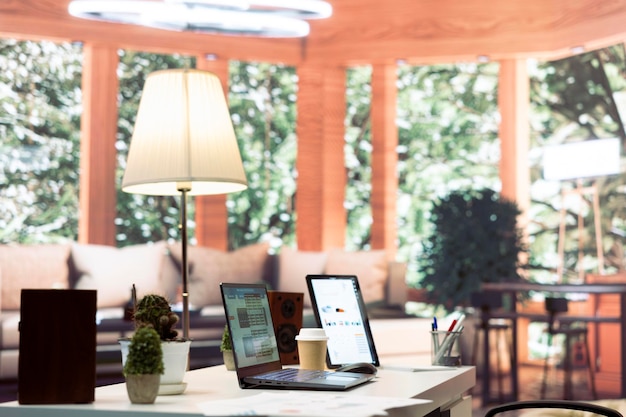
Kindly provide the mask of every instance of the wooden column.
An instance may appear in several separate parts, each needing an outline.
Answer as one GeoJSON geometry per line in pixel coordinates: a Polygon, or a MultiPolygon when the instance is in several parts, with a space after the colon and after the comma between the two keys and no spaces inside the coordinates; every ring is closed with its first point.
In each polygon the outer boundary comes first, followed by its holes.
{"type": "Polygon", "coordinates": [[[372,190],[371,205],[373,221],[371,243],[373,249],[386,249],[390,258],[394,258],[397,247],[397,233],[396,210],[398,184],[397,169],[397,163],[398,159],[396,150],[398,143],[398,129],[396,124],[397,106],[397,70],[396,65],[374,65],[372,75],[372,94],[371,119],[373,150],[372,159],[372,190]]]}
{"type": "Polygon", "coordinates": [[[116,245],[115,235],[116,231],[114,220],[116,213],[116,180],[115,176],[117,151],[115,146],[118,115],[117,107],[118,85],[117,70],[119,61],[117,49],[108,46],[86,43],[83,48],[84,56],[82,81],[83,111],[81,122],[80,175],[79,206],[80,210],[78,241],[82,243],[91,243],[107,245],[116,245]]]}
{"type": "MultiPolygon", "coordinates": [[[[211,195],[207,196],[195,196],[195,236],[198,246],[204,246],[222,250],[228,250],[228,227],[227,218],[226,195],[211,195]]],[[[209,71],[213,73],[219,77],[227,100],[228,100],[229,70],[229,62],[226,60],[209,60],[200,54],[197,58],[197,69],[209,71]]]]}
{"type": "Polygon", "coordinates": [[[297,218],[296,223],[297,242],[299,250],[323,250],[335,247],[344,248],[347,217],[344,207],[346,176],[344,156],[344,124],[346,108],[345,94],[346,82],[345,68],[308,64],[304,64],[298,68],[299,81],[297,133],[298,139],[298,151],[296,165],[298,173],[296,203],[297,218]]]}
{"type": "Polygon", "coordinates": [[[530,174],[528,153],[529,149],[529,107],[530,103],[529,90],[529,83],[526,59],[500,61],[498,97],[498,103],[501,116],[500,133],[501,156],[500,163],[500,176],[502,184],[502,197],[515,201],[522,212],[519,221],[519,226],[525,229],[528,224],[528,212],[530,204],[530,174]]]}

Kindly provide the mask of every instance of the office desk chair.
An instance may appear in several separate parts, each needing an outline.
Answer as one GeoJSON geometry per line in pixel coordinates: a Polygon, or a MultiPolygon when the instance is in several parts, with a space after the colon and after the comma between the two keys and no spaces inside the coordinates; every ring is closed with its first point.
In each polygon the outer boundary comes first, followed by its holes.
{"type": "Polygon", "coordinates": [[[563,335],[565,339],[563,348],[564,350],[563,364],[564,378],[563,384],[564,388],[563,397],[566,400],[572,400],[573,396],[572,391],[572,381],[573,361],[572,352],[573,346],[572,342],[577,341],[581,343],[585,350],[583,353],[586,359],[586,365],[589,373],[591,392],[594,400],[597,398],[594,375],[591,363],[589,346],[587,335],[588,334],[586,326],[575,325],[572,321],[557,320],[557,315],[568,312],[568,300],[565,298],[551,298],[549,297],[545,299],[545,308],[549,315],[547,332],[548,340],[547,352],[545,357],[541,390],[541,399],[545,398],[547,379],[549,364],[554,337],[558,335],[563,335]]]}
{"type": "MultiPolygon", "coordinates": [[[[498,414],[510,411],[515,411],[525,409],[546,409],[569,410],[574,410],[591,413],[608,417],[623,417],[621,413],[614,409],[600,405],[585,402],[562,400],[533,400],[529,401],[523,401],[513,402],[496,406],[488,410],[484,417],[493,417],[498,414]]],[[[551,416],[555,413],[549,413],[551,416]]]]}
{"type": "MultiPolygon", "coordinates": [[[[502,344],[506,346],[511,369],[516,364],[513,364],[511,327],[510,320],[497,318],[489,318],[490,313],[495,310],[502,307],[502,293],[496,292],[485,291],[472,293],[470,299],[472,306],[480,310],[480,318],[476,324],[472,352],[472,365],[476,366],[479,343],[479,339],[482,337],[484,349],[490,349],[490,346],[485,346],[486,333],[489,332],[495,336],[488,339],[495,341],[495,349],[498,395],[499,402],[504,402],[504,390],[503,385],[504,373],[502,363],[501,352],[498,347],[502,344]]],[[[489,375],[482,377],[487,378],[489,375]]]]}

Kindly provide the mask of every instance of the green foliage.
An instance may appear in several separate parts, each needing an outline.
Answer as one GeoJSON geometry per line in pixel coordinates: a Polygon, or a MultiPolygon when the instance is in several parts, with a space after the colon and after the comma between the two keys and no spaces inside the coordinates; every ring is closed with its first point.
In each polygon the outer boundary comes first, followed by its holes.
{"type": "Polygon", "coordinates": [[[173,328],[179,322],[179,317],[172,311],[169,303],[165,297],[154,294],[148,294],[139,301],[134,312],[134,320],[137,328],[148,327],[155,329],[161,340],[171,340],[176,338],[178,333],[173,328]]]}
{"type": "Polygon", "coordinates": [[[420,261],[425,276],[420,283],[427,289],[428,295],[433,302],[450,310],[466,304],[472,292],[480,290],[481,282],[510,282],[519,281],[520,256],[524,254],[526,249],[522,242],[522,234],[517,225],[517,217],[520,213],[516,204],[499,198],[495,192],[487,189],[476,192],[454,191],[434,204],[431,218],[435,227],[424,246],[424,254],[420,261]]]}
{"type": "MultiPolygon", "coordinates": [[[[423,240],[432,232],[429,217],[434,200],[454,190],[490,188],[499,188],[499,168],[498,112],[496,98],[498,75],[498,64],[461,64],[463,65],[403,66],[398,67],[398,102],[397,117],[399,139],[398,148],[398,196],[397,201],[398,259],[409,263],[409,282],[417,283],[423,275],[416,261],[420,256],[423,240]]],[[[352,249],[369,249],[372,218],[370,206],[371,192],[371,136],[369,119],[370,85],[371,68],[359,67],[348,71],[346,155],[349,180],[346,192],[346,206],[348,210],[348,246],[352,249]]]]}
{"type": "Polygon", "coordinates": [[[227,323],[224,327],[224,331],[223,332],[221,341],[220,350],[221,352],[225,351],[232,350],[232,344],[230,339],[230,335],[228,326],[227,323]]]}
{"type": "Polygon", "coordinates": [[[347,69],[346,100],[347,104],[346,115],[346,128],[345,139],[346,143],[344,148],[347,179],[345,200],[344,204],[347,211],[347,248],[351,250],[370,249],[372,214],[370,203],[371,199],[371,160],[372,142],[370,114],[371,92],[371,75],[372,71],[370,67],[356,67],[347,69]]]}
{"type": "Polygon", "coordinates": [[[248,190],[228,196],[229,247],[233,249],[268,239],[274,247],[295,242],[295,227],[294,206],[296,187],[295,161],[297,148],[295,132],[297,79],[294,68],[263,63],[232,62],[230,68],[229,103],[234,127],[248,182],[248,190]]]}
{"type": "MultiPolygon", "coordinates": [[[[77,239],[78,219],[82,52],[79,45],[0,39],[0,207],[0,242],[34,243],[77,239]]],[[[460,64],[398,67],[397,123],[399,128],[397,221],[398,227],[398,260],[409,261],[409,280],[417,285],[423,274],[416,260],[421,257],[422,243],[432,232],[431,212],[433,201],[455,190],[499,189],[499,118],[497,106],[498,64],[460,64]]],[[[295,243],[296,156],[297,152],[296,123],[297,74],[296,68],[264,63],[230,62],[229,105],[249,184],[249,190],[227,196],[230,248],[236,248],[262,240],[271,240],[273,247],[295,243]]],[[[541,148],[547,145],[605,137],[626,137],[617,94],[626,92],[626,59],[623,44],[552,62],[529,62],[531,105],[531,163],[530,260],[533,276],[549,281],[555,270],[561,187],[541,180],[541,148]]],[[[368,249],[371,245],[371,67],[355,67],[347,70],[345,157],[348,179],[345,202],[348,220],[347,249],[368,249]]],[[[117,246],[163,240],[179,240],[179,198],[130,195],[119,190],[117,197],[117,246]]],[[[119,70],[119,116],[116,146],[118,150],[117,182],[121,182],[138,104],[146,77],[153,71],[168,68],[194,67],[194,59],[175,55],[161,55],[121,50],[119,70]]],[[[599,179],[603,247],[608,273],[625,267],[626,197],[622,184],[626,181],[626,174],[599,179]]],[[[576,210],[568,210],[565,249],[567,271],[578,268],[576,210]]],[[[593,219],[585,216],[583,269],[596,269],[593,219]]],[[[190,241],[194,241],[194,224],[190,221],[190,241]]],[[[190,198],[189,218],[193,220],[194,208],[190,198]]]]}
{"type": "MultiPolygon", "coordinates": [[[[556,255],[560,220],[560,210],[563,204],[560,193],[561,189],[571,189],[576,185],[572,182],[559,184],[547,182],[542,177],[541,147],[598,138],[620,137],[624,148],[624,101],[622,97],[626,91],[626,64],[624,45],[620,45],[552,62],[539,63],[530,69],[531,79],[531,146],[534,151],[531,155],[531,182],[532,216],[528,231],[530,235],[530,265],[534,279],[543,282],[554,282],[558,259],[556,255]]],[[[625,268],[624,238],[626,230],[626,194],[623,188],[626,174],[584,181],[583,186],[596,182],[601,212],[601,228],[603,232],[602,250],[605,254],[605,272],[610,273],[625,268]]],[[[568,206],[566,211],[565,260],[565,281],[577,280],[579,267],[588,272],[597,271],[598,265],[596,255],[596,235],[593,216],[587,215],[590,202],[577,207],[568,206]],[[579,212],[583,212],[585,229],[582,235],[578,234],[577,217],[579,212]],[[583,246],[583,263],[579,263],[578,250],[579,238],[583,246]]]]}
{"type": "Polygon", "coordinates": [[[30,243],[56,242],[76,239],[78,228],[78,186],[81,97],[80,92],[82,54],[79,48],[69,44],[55,44],[51,42],[26,42],[4,39],[0,43],[0,208],[0,243],[18,242],[30,243]]]}
{"type": "Polygon", "coordinates": [[[161,341],[156,331],[150,327],[141,327],[136,331],[131,340],[129,347],[129,351],[123,371],[124,375],[163,374],[164,370],[161,341]]]}

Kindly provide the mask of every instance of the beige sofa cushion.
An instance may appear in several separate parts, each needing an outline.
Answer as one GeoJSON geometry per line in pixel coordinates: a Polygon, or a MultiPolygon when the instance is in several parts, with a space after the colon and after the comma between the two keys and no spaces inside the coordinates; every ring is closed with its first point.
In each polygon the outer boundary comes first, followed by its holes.
{"type": "Polygon", "coordinates": [[[304,294],[304,307],[307,308],[311,307],[311,302],[306,283],[306,275],[312,274],[315,275],[323,274],[328,257],[328,252],[304,251],[300,251],[287,247],[283,247],[279,256],[278,289],[285,292],[300,292],[304,294]]]}
{"type": "MultiPolygon", "coordinates": [[[[268,256],[269,244],[265,243],[260,243],[241,248],[234,251],[226,252],[211,248],[194,246],[188,247],[188,257],[190,272],[188,284],[189,302],[192,308],[200,308],[211,305],[222,305],[219,286],[220,282],[241,283],[257,283],[262,281],[266,261],[268,256]]],[[[180,245],[171,246],[171,255],[179,265],[181,261],[181,250],[180,245]]]]}
{"type": "Polygon", "coordinates": [[[356,275],[363,294],[363,298],[366,303],[370,303],[385,300],[385,285],[388,273],[388,264],[386,252],[382,250],[356,251],[352,252],[335,249],[329,252],[325,273],[333,275],[356,275]]]}
{"type": "Polygon", "coordinates": [[[98,308],[107,307],[123,307],[130,299],[132,285],[135,284],[139,298],[148,293],[163,293],[160,283],[160,271],[166,247],[166,242],[159,242],[152,244],[143,244],[119,248],[108,246],[89,244],[73,244],[71,250],[71,259],[74,267],[79,277],[75,289],[97,289],[97,302],[98,308]]]}
{"type": "Polygon", "coordinates": [[[168,247],[162,258],[160,277],[160,284],[163,292],[162,295],[172,302],[180,302],[181,279],[181,270],[180,265],[176,263],[171,254],[169,244],[168,247]]]}
{"type": "Polygon", "coordinates": [[[19,346],[19,333],[20,312],[16,310],[14,311],[3,311],[0,317],[0,336],[1,334],[0,343],[0,349],[17,349],[19,346]]]}
{"type": "Polygon", "coordinates": [[[70,244],[43,244],[39,245],[0,245],[0,267],[2,271],[2,295],[0,304],[3,310],[19,310],[20,306],[21,290],[26,288],[35,289],[67,288],[69,272],[68,267],[68,258],[70,250],[70,244]]]}

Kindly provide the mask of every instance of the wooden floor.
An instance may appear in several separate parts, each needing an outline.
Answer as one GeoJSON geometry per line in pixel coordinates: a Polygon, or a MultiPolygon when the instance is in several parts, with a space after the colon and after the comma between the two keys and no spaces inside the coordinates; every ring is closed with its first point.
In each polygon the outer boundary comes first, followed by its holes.
{"type": "MultiPolygon", "coordinates": [[[[543,373],[543,367],[535,365],[528,365],[519,367],[519,400],[532,400],[541,398],[541,388],[543,373]]],[[[484,416],[486,410],[493,406],[507,401],[506,397],[500,401],[497,384],[493,376],[491,386],[491,395],[492,401],[485,407],[482,406],[481,395],[481,380],[477,377],[477,382],[475,387],[472,391],[473,409],[473,417],[479,417],[484,416]]],[[[589,379],[586,369],[575,370],[573,377],[573,391],[574,399],[583,401],[594,400],[588,383],[589,379]]],[[[563,375],[561,369],[551,369],[548,375],[545,398],[548,399],[563,399],[563,375]]],[[[505,397],[507,393],[510,393],[510,379],[508,375],[504,375],[502,383],[502,391],[505,397]]],[[[598,391],[598,397],[603,399],[603,394],[598,391]]]]}

